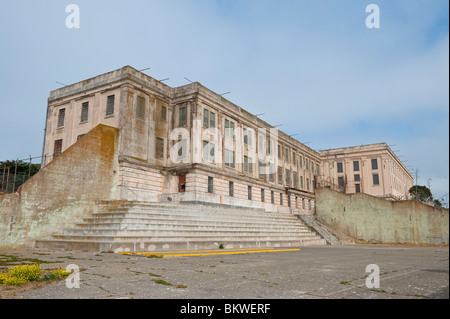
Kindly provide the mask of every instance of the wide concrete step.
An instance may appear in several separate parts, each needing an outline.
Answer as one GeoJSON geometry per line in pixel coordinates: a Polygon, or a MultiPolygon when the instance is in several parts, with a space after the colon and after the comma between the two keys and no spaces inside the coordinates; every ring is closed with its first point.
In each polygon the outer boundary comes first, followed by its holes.
{"type": "Polygon", "coordinates": [[[227,223],[217,224],[210,222],[207,223],[203,222],[197,222],[193,221],[188,223],[183,221],[174,221],[170,223],[163,221],[147,221],[143,222],[140,220],[128,220],[116,221],[106,220],[101,222],[96,221],[76,224],[74,229],[96,229],[119,230],[141,230],[145,229],[150,230],[200,230],[224,230],[229,229],[233,230],[246,231],[258,230],[265,231],[285,231],[308,230],[308,227],[303,225],[289,225],[251,224],[227,223]]]}
{"type": "Polygon", "coordinates": [[[199,220],[236,221],[242,222],[249,221],[254,222],[259,221],[259,222],[282,223],[293,223],[299,220],[294,216],[284,215],[277,215],[272,217],[264,215],[248,216],[250,215],[228,215],[224,213],[215,213],[196,211],[198,212],[185,212],[179,211],[167,212],[145,211],[138,211],[134,210],[132,211],[113,211],[92,213],[90,218],[123,218],[127,217],[140,218],[160,218],[169,219],[192,220],[199,220]]]}
{"type": "Polygon", "coordinates": [[[116,230],[94,229],[67,229],[62,232],[62,235],[54,235],[54,238],[60,238],[60,236],[87,237],[101,236],[106,237],[155,237],[168,237],[166,238],[175,237],[183,238],[212,237],[217,238],[250,236],[275,237],[279,238],[290,237],[315,236],[315,234],[309,231],[304,230],[294,231],[271,231],[251,230],[244,232],[237,230],[233,231],[229,230],[203,230],[199,229],[195,230],[171,230],[116,230]]]}
{"type": "Polygon", "coordinates": [[[211,218],[207,219],[202,219],[188,218],[176,219],[165,217],[151,218],[153,217],[142,217],[128,216],[121,217],[100,217],[98,216],[90,218],[85,218],[82,223],[78,223],[77,226],[84,227],[91,225],[105,225],[106,228],[110,224],[120,224],[129,225],[138,224],[142,225],[181,226],[214,227],[234,227],[238,226],[243,227],[258,227],[281,228],[286,229],[300,227],[308,228],[297,220],[293,220],[292,222],[280,222],[253,220],[243,220],[215,219],[211,218]]]}
{"type": "Polygon", "coordinates": [[[120,201],[100,204],[94,212],[72,227],[50,237],[36,241],[36,247],[90,250],[113,250],[121,248],[133,250],[139,249],[144,251],[152,248],[159,249],[206,249],[217,248],[220,243],[233,247],[257,247],[270,245],[278,247],[285,246],[301,246],[315,244],[322,245],[327,243],[309,229],[304,223],[294,216],[274,213],[267,213],[260,209],[247,209],[217,205],[165,204],[120,201]]]}
{"type": "Polygon", "coordinates": [[[313,239],[281,240],[249,241],[245,240],[209,240],[202,239],[186,241],[187,240],[172,240],[168,239],[136,242],[130,242],[91,240],[74,240],[62,239],[42,240],[36,241],[36,247],[59,250],[72,250],[93,251],[106,252],[110,251],[117,252],[137,252],[180,251],[218,249],[223,246],[225,249],[262,248],[267,248],[271,247],[280,248],[288,248],[315,245],[326,245],[325,240],[316,238],[313,239]]]}

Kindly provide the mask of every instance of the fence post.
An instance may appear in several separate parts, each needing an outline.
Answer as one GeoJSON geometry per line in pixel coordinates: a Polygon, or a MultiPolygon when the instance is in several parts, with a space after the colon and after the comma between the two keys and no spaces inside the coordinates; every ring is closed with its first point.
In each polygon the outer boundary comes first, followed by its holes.
{"type": "Polygon", "coordinates": [[[7,175],[6,188],[6,193],[8,193],[7,189],[8,191],[9,181],[10,167],[8,167],[7,175]]]}
{"type": "Polygon", "coordinates": [[[15,167],[14,180],[13,185],[13,189],[12,193],[16,192],[15,191],[16,175],[17,171],[18,159],[16,161],[15,167]]]}
{"type": "Polygon", "coordinates": [[[31,168],[31,166],[32,158],[30,154],[29,170],[28,175],[28,180],[30,178],[31,168]]]}
{"type": "Polygon", "coordinates": [[[4,164],[3,167],[2,181],[1,188],[3,191],[4,187],[4,180],[5,176],[6,164],[4,164]]]}

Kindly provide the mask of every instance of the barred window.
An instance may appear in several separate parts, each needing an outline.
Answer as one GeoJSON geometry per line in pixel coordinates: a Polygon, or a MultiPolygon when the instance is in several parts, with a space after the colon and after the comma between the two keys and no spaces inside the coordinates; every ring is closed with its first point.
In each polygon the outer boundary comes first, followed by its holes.
{"type": "Polygon", "coordinates": [[[58,127],[62,127],[64,126],[65,114],[65,108],[63,108],[59,110],[58,119],[58,127]]]}
{"type": "Polygon", "coordinates": [[[235,168],[235,158],[234,151],[233,151],[226,149],[225,150],[225,166],[232,167],[230,168],[235,168]]]}
{"type": "Polygon", "coordinates": [[[107,97],[106,115],[107,116],[109,116],[114,114],[114,107],[115,99],[115,95],[112,95],[107,97]]]}
{"type": "Polygon", "coordinates": [[[136,108],[136,118],[143,120],[145,120],[145,100],[143,97],[139,96],[137,97],[136,108]]]}
{"type": "Polygon", "coordinates": [[[291,174],[289,169],[285,169],[286,186],[290,187],[291,185],[291,174]]]}
{"type": "Polygon", "coordinates": [[[278,174],[277,178],[278,180],[278,184],[280,184],[280,186],[283,182],[283,174],[282,167],[278,167],[278,174]]]}
{"type": "Polygon", "coordinates": [[[206,109],[204,109],[203,116],[203,127],[213,129],[215,129],[215,113],[212,112],[206,109]]]}
{"type": "Polygon", "coordinates": [[[203,141],[203,159],[207,161],[214,162],[215,160],[215,145],[206,141],[203,141]]]}
{"type": "Polygon", "coordinates": [[[225,136],[231,138],[235,139],[234,134],[235,125],[234,122],[230,121],[226,119],[225,120],[225,136]]]}
{"type": "Polygon", "coordinates": [[[250,158],[246,156],[244,156],[244,171],[248,173],[252,173],[252,158],[250,158]]]}
{"type": "Polygon", "coordinates": [[[214,180],[213,177],[208,176],[208,193],[212,193],[214,192],[213,181],[214,180]]]}
{"type": "Polygon", "coordinates": [[[374,159],[372,159],[371,162],[372,166],[372,170],[377,170],[378,168],[378,163],[376,158],[374,159]]]}
{"type": "Polygon", "coordinates": [[[179,127],[186,126],[187,124],[187,107],[181,107],[179,110],[179,127]]]}
{"type": "Polygon", "coordinates": [[[164,157],[164,139],[162,138],[158,138],[157,136],[156,140],[155,151],[155,155],[157,159],[163,159],[164,157]]]}
{"type": "Polygon", "coordinates": [[[62,144],[63,140],[61,139],[57,140],[55,140],[54,143],[54,150],[53,154],[54,158],[55,158],[61,154],[62,152],[62,144]]]}
{"type": "Polygon", "coordinates": [[[161,121],[163,122],[167,122],[167,107],[165,106],[161,106],[161,121]]]}
{"type": "Polygon", "coordinates": [[[82,104],[81,119],[81,123],[87,122],[88,120],[88,114],[89,106],[89,102],[85,102],[83,103],[82,104]]]}
{"type": "Polygon", "coordinates": [[[229,196],[232,197],[234,196],[234,182],[230,181],[229,184],[229,196]]]}

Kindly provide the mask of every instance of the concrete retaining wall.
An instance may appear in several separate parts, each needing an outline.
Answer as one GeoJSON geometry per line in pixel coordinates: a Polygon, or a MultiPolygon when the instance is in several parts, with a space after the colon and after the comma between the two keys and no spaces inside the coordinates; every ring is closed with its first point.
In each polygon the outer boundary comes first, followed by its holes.
{"type": "Polygon", "coordinates": [[[316,188],[316,211],[318,220],[338,232],[354,238],[357,242],[378,243],[395,243],[419,245],[424,244],[435,244],[440,245],[449,243],[449,209],[436,208],[414,201],[400,201],[392,202],[362,193],[347,195],[324,188],[316,188]]]}
{"type": "Polygon", "coordinates": [[[55,233],[77,222],[86,214],[92,211],[96,200],[112,200],[116,198],[118,169],[117,151],[118,135],[118,129],[102,125],[99,125],[83,137],[45,167],[19,188],[16,193],[0,196],[0,246],[31,245],[36,238],[55,233]]]}

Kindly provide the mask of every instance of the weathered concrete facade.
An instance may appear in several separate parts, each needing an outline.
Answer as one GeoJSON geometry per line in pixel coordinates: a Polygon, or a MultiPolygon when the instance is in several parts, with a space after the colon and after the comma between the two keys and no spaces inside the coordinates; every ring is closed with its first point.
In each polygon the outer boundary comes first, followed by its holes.
{"type": "Polygon", "coordinates": [[[321,159],[321,167],[322,175],[319,179],[323,185],[335,185],[347,194],[359,193],[363,193],[391,200],[405,200],[410,198],[409,190],[413,185],[414,180],[412,175],[386,143],[379,143],[377,144],[365,145],[325,150],[320,151],[321,159]]]}
{"type": "Polygon", "coordinates": [[[98,124],[105,124],[119,129],[120,135],[118,148],[119,156],[118,181],[116,199],[155,201],[202,201],[261,208],[274,212],[295,209],[309,211],[314,210],[314,177],[319,172],[320,158],[318,153],[196,82],[182,87],[172,88],[130,67],[126,67],[51,92],[48,102],[48,111],[45,140],[43,152],[44,166],[53,158],[75,143],[80,137],[98,124]]]}
{"type": "Polygon", "coordinates": [[[436,208],[416,201],[387,201],[383,199],[362,193],[358,194],[343,194],[327,188],[316,188],[317,199],[316,218],[322,223],[328,226],[335,231],[351,237],[361,243],[397,243],[418,245],[425,244],[449,244],[449,209],[436,208]]]}
{"type": "Polygon", "coordinates": [[[98,200],[112,200],[116,197],[118,178],[118,156],[117,149],[119,137],[117,128],[100,125],[89,132],[89,134],[70,147],[60,156],[54,160],[19,188],[16,193],[0,196],[0,246],[19,245],[32,245],[36,238],[58,231],[74,224],[91,211],[98,200]]]}

